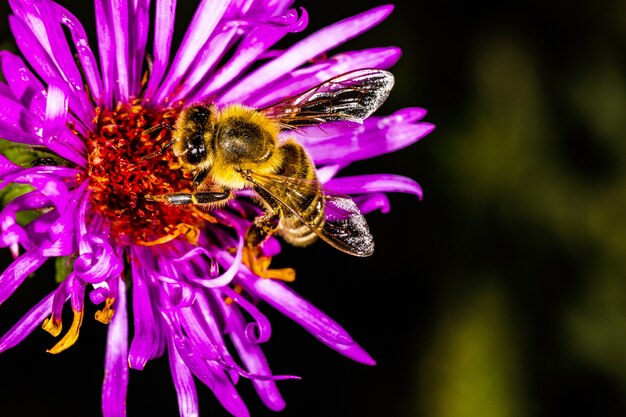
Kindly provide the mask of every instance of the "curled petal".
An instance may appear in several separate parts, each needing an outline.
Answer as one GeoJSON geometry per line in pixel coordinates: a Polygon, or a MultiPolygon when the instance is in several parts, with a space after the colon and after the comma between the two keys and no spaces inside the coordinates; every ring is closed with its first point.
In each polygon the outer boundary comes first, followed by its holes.
{"type": "Polygon", "coordinates": [[[245,327],[245,336],[249,342],[258,344],[268,341],[271,335],[271,326],[266,316],[264,315],[251,303],[232,289],[226,287],[222,289],[226,295],[235,303],[245,310],[254,318],[254,322],[248,323],[245,327]]]}
{"type": "Polygon", "coordinates": [[[29,192],[29,193],[19,196],[7,203],[0,213],[0,246],[8,246],[15,243],[20,243],[25,247],[29,247],[31,239],[24,229],[17,223],[16,216],[18,212],[28,210],[38,209],[50,206],[50,200],[46,197],[36,192],[29,192]]]}
{"type": "Polygon", "coordinates": [[[321,54],[371,28],[387,17],[393,8],[392,6],[381,6],[336,23],[315,33],[291,47],[279,57],[262,66],[244,78],[217,100],[219,103],[246,102],[251,94],[279,78],[286,73],[321,54]]]}
{"type": "Polygon", "coordinates": [[[190,273],[190,278],[196,283],[204,287],[209,288],[216,288],[223,287],[231,283],[231,282],[236,275],[241,265],[241,262],[243,250],[243,238],[240,234],[239,241],[237,246],[236,255],[234,262],[227,268],[225,272],[217,277],[210,279],[205,279],[198,277],[193,276],[192,277],[190,273]]]}
{"type": "Polygon", "coordinates": [[[109,243],[101,240],[92,244],[89,252],[85,252],[80,254],[74,263],[74,271],[81,279],[92,284],[104,281],[110,277],[119,275],[123,269],[122,262],[118,257],[109,243]]]}
{"type": "Polygon", "coordinates": [[[90,292],[89,296],[92,303],[96,305],[100,304],[106,300],[110,295],[110,289],[107,281],[103,282],[92,284],[94,289],[90,292]]]}
{"type": "MultiPolygon", "coordinates": [[[[247,369],[253,373],[264,375],[271,375],[271,370],[264,354],[258,343],[252,343],[245,334],[244,319],[237,309],[233,308],[228,308],[229,315],[228,320],[231,327],[230,337],[239,355],[247,369]]],[[[274,411],[278,411],[283,410],[286,404],[273,380],[268,380],[252,379],[252,383],[260,398],[267,407],[274,411]]]]}

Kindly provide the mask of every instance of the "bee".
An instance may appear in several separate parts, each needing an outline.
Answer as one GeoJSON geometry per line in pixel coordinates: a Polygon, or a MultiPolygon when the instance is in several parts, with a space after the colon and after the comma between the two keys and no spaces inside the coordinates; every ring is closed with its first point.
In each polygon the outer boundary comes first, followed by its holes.
{"type": "Polygon", "coordinates": [[[264,108],[256,109],[233,103],[220,108],[211,103],[195,103],[183,108],[171,130],[171,140],[159,152],[171,147],[182,168],[192,174],[192,192],[178,192],[145,196],[148,200],[178,205],[194,205],[206,210],[221,207],[234,197],[236,190],[253,189],[256,198],[265,211],[253,221],[244,236],[246,248],[257,248],[271,235],[280,235],[287,243],[297,246],[307,246],[319,237],[334,247],[349,254],[362,257],[371,255],[375,247],[364,217],[350,197],[336,194],[326,190],[317,177],[315,165],[305,149],[292,138],[281,139],[278,135],[288,130],[337,121],[361,123],[385,101],[394,83],[391,72],[377,69],[359,69],[337,76],[299,94],[264,108]]]}

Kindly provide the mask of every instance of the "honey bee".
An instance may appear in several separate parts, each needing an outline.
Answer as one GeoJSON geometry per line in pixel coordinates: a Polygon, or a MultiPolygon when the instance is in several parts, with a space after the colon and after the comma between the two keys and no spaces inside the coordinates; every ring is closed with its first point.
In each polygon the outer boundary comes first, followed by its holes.
{"type": "Polygon", "coordinates": [[[319,237],[337,249],[355,256],[368,256],[373,253],[374,243],[365,219],[354,202],[347,196],[338,195],[326,190],[318,180],[314,163],[303,147],[292,138],[278,139],[282,131],[336,121],[344,121],[360,123],[377,109],[386,99],[394,83],[392,73],[377,69],[360,69],[332,78],[302,93],[264,108],[256,109],[237,104],[226,105],[221,109],[211,103],[194,103],[183,109],[171,130],[172,139],[162,149],[160,153],[171,146],[183,169],[193,174],[192,191],[146,196],[148,200],[178,205],[194,205],[206,210],[223,206],[232,198],[236,190],[251,189],[266,212],[254,220],[246,232],[244,239],[247,249],[256,248],[274,233],[293,246],[307,246],[319,237]]]}

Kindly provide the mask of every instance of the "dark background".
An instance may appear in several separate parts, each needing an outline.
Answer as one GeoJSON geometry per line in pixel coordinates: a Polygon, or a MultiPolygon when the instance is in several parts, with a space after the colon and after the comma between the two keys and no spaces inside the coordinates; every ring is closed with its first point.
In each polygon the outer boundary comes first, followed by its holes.
{"type": "MultiPolygon", "coordinates": [[[[304,251],[287,248],[275,262],[296,266],[299,277],[292,287],[342,325],[379,362],[375,368],[357,364],[332,351],[269,307],[263,309],[273,323],[273,336],[265,348],[275,373],[300,375],[303,380],[279,382],[288,407],[278,414],[265,409],[245,379],[238,386],[253,416],[320,416],[479,417],[626,416],[626,64],[626,3],[620,0],[495,2],[450,0],[433,2],[400,1],[390,17],[374,29],[343,45],[337,51],[394,45],[401,46],[405,55],[393,69],[397,84],[380,114],[411,105],[430,109],[426,119],[438,126],[433,133],[405,150],[353,165],[349,173],[391,172],[415,178],[425,189],[424,201],[405,195],[391,195],[392,209],[389,214],[374,213],[368,217],[378,250],[370,259],[353,259],[319,243],[304,251]]],[[[77,345],[57,357],[44,353],[54,342],[46,332],[36,330],[23,344],[0,355],[0,373],[4,381],[0,396],[0,415],[99,416],[105,336],[105,327],[90,319],[88,310],[77,345]]],[[[179,415],[166,359],[151,362],[143,372],[131,371],[127,415],[179,415]]],[[[320,0],[302,3],[310,13],[310,28],[289,38],[289,44],[322,27],[382,3],[320,0]]],[[[54,284],[51,274],[44,271],[26,284],[0,309],[0,329],[5,331],[54,284]]],[[[94,43],[93,4],[61,1],[82,20],[94,43]]],[[[198,384],[202,415],[226,416],[208,389],[198,384]]],[[[195,7],[179,2],[178,41],[195,7]]],[[[3,23],[9,7],[3,2],[0,8],[3,23]]],[[[2,39],[8,38],[8,25],[2,25],[2,39]]]]}

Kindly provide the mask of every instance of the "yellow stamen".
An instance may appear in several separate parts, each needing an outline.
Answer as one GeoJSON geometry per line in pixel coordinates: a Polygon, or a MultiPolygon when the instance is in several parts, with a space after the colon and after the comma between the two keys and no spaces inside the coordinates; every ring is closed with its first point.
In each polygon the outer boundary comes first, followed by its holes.
{"type": "Polygon", "coordinates": [[[57,354],[67,349],[73,345],[77,341],[84,314],[83,310],[79,311],[74,311],[74,316],[72,324],[69,330],[57,344],[46,352],[53,354],[57,354]]]}
{"type": "Polygon", "coordinates": [[[197,243],[200,233],[198,227],[194,226],[185,223],[181,223],[176,226],[176,230],[167,235],[155,240],[147,242],[143,241],[137,243],[146,246],[154,246],[163,244],[171,241],[182,235],[187,241],[193,245],[197,245],[197,243]]]}
{"type": "Polygon", "coordinates": [[[50,318],[46,318],[43,322],[42,324],[42,328],[48,332],[53,336],[56,337],[61,333],[62,327],[62,322],[60,319],[54,318],[52,315],[50,318]]]}
{"type": "Polygon", "coordinates": [[[100,322],[104,324],[109,324],[112,318],[115,311],[111,307],[114,302],[114,298],[108,297],[105,301],[105,307],[101,310],[96,311],[95,315],[95,319],[100,322]]]}
{"type": "MultiPolygon", "coordinates": [[[[239,285],[235,285],[234,290],[236,293],[241,294],[243,291],[243,287],[242,287],[239,285]]],[[[226,297],[224,301],[228,305],[232,304],[234,301],[234,299],[230,297],[226,297]]]]}
{"type": "Polygon", "coordinates": [[[271,257],[261,256],[257,256],[258,251],[255,249],[251,249],[247,247],[244,247],[242,261],[253,273],[263,278],[274,279],[280,280],[286,282],[293,282],[295,279],[295,270],[292,268],[269,269],[272,259],[271,257]]]}

